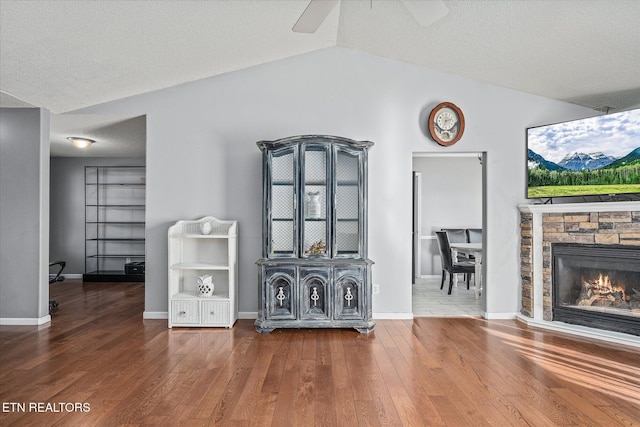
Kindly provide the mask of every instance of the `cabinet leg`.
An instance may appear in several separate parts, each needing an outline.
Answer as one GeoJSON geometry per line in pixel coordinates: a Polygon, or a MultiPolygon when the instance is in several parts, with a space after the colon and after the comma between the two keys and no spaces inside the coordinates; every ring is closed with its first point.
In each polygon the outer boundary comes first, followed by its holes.
{"type": "Polygon", "coordinates": [[[263,327],[256,324],[255,327],[256,332],[264,334],[270,333],[276,328],[273,328],[263,327]]]}

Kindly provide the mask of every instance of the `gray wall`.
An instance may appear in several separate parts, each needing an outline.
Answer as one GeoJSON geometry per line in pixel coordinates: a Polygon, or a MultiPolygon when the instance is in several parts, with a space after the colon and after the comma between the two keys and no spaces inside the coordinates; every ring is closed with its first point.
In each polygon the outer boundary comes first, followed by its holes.
{"type": "Polygon", "coordinates": [[[50,259],[54,261],[61,260],[67,263],[63,274],[84,274],[85,232],[84,166],[144,166],[145,158],[97,158],[75,157],[52,157],[50,165],[50,239],[49,243],[50,259]]]}
{"type": "Polygon", "coordinates": [[[48,191],[49,169],[49,113],[40,109],[20,109],[2,108],[0,112],[0,313],[1,323],[39,324],[48,320],[48,256],[49,212],[48,191]]]}
{"type": "Polygon", "coordinates": [[[167,312],[167,228],[178,219],[194,219],[208,214],[224,219],[239,220],[239,311],[248,313],[257,311],[257,285],[255,261],[261,256],[261,188],[260,153],[254,142],[294,135],[318,133],[375,141],[369,157],[369,255],[375,262],[372,281],[380,286],[380,293],[373,296],[373,312],[379,317],[411,317],[411,276],[412,158],[414,153],[486,152],[487,213],[486,284],[483,301],[486,318],[513,317],[519,310],[518,203],[525,203],[525,127],[594,115],[592,110],[341,48],[329,48],[163,90],[135,96],[83,109],[76,113],[91,114],[147,115],[147,250],[145,315],[150,318],[167,312]],[[425,136],[423,129],[430,110],[442,101],[452,101],[462,109],[467,123],[464,137],[452,147],[440,147],[425,136]]]}
{"type": "Polygon", "coordinates": [[[422,185],[422,208],[421,212],[422,228],[422,236],[431,236],[431,239],[422,241],[422,275],[442,275],[441,263],[437,241],[434,232],[446,228],[482,228],[482,165],[476,153],[470,155],[451,157],[413,157],[413,170],[421,173],[422,185]]]}

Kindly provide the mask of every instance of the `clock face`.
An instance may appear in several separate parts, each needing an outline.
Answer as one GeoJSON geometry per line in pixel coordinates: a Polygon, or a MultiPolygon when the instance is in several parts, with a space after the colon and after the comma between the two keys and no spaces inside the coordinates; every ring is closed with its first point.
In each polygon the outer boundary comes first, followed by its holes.
{"type": "Polygon", "coordinates": [[[429,130],[432,137],[435,141],[441,145],[447,146],[452,145],[460,139],[464,130],[464,117],[460,109],[452,103],[445,102],[440,104],[432,110],[429,119],[429,130]]]}

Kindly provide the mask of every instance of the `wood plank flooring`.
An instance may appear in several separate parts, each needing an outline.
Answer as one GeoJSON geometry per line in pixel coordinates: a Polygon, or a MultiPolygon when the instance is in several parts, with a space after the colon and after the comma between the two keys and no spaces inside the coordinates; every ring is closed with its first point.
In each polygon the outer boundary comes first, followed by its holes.
{"type": "Polygon", "coordinates": [[[488,321],[477,318],[417,318],[413,321],[379,320],[374,333],[365,336],[350,330],[278,330],[266,335],[256,333],[251,320],[240,320],[233,329],[168,329],[165,320],[143,320],[144,283],[86,283],[70,280],[50,288],[60,305],[49,326],[0,326],[0,426],[330,426],[621,426],[640,425],[640,355],[637,350],[613,345],[602,345],[571,337],[529,329],[513,321],[488,321]]]}

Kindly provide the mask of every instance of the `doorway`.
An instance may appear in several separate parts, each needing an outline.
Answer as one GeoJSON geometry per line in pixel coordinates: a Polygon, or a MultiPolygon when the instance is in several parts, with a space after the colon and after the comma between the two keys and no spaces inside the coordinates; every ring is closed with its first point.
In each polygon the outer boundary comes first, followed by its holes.
{"type": "MultiPolygon", "coordinates": [[[[51,115],[49,187],[50,206],[49,255],[52,261],[65,260],[65,268],[62,274],[68,279],[81,281],[92,270],[87,267],[98,258],[119,263],[123,269],[130,246],[135,245],[137,255],[146,253],[144,213],[146,205],[144,168],[146,164],[146,116],[125,116],[78,114],[51,115]],[[97,179],[97,169],[113,168],[117,170],[142,171],[141,173],[128,173],[131,179],[107,179],[105,174],[101,172],[99,185],[97,179]],[[97,142],[84,149],[75,148],[67,139],[68,135],[85,136],[97,142]],[[109,254],[105,249],[100,254],[92,253],[87,248],[111,245],[109,254]],[[126,200],[133,194],[139,196],[133,204],[126,200]],[[110,212],[104,207],[108,205],[113,208],[110,212]],[[109,198],[106,194],[118,196],[109,198]]],[[[104,274],[102,282],[119,280],[104,274]]],[[[118,275],[125,277],[124,271],[118,271],[118,275]]]]}
{"type": "Polygon", "coordinates": [[[412,307],[414,316],[480,316],[483,309],[483,295],[477,299],[472,277],[470,290],[466,289],[463,278],[459,276],[459,285],[454,288],[451,295],[447,295],[447,286],[440,290],[442,271],[439,248],[434,232],[443,229],[483,229],[486,237],[486,228],[484,223],[485,201],[484,179],[485,175],[486,153],[413,153],[413,231],[412,235],[413,261],[412,307]]]}

